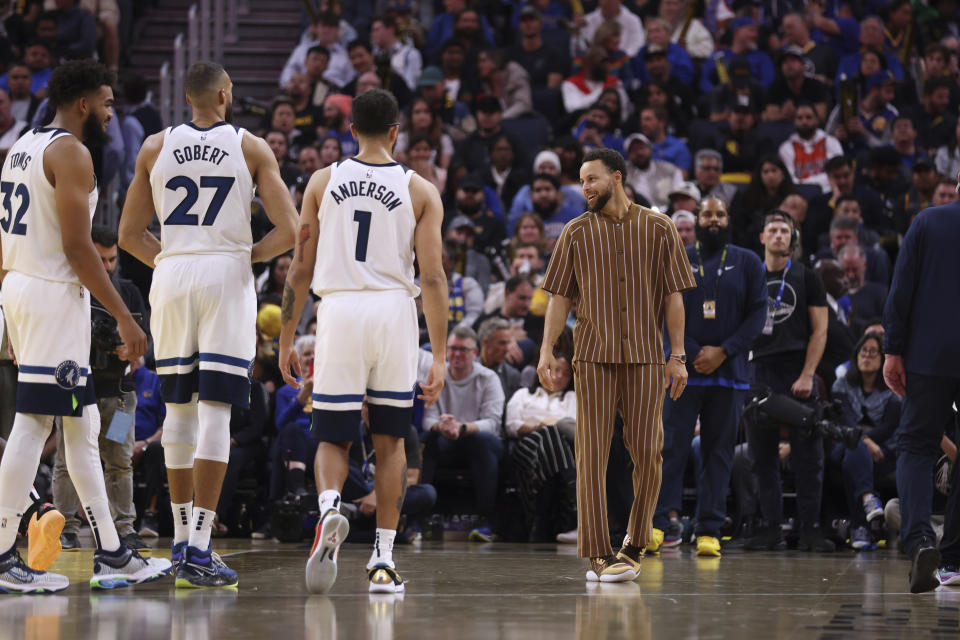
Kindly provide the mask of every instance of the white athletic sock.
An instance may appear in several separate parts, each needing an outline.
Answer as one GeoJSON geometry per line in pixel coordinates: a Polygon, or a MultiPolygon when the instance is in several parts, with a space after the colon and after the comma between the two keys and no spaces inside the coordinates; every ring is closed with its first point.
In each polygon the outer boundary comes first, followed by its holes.
{"type": "Polygon", "coordinates": [[[116,551],[121,546],[118,534],[110,514],[109,504],[105,497],[93,501],[83,506],[97,545],[101,549],[105,551],[116,551]]]}
{"type": "Polygon", "coordinates": [[[339,492],[335,490],[326,490],[321,492],[318,499],[321,518],[329,509],[335,509],[339,511],[341,497],[339,492]]]}
{"type": "Polygon", "coordinates": [[[187,542],[190,536],[190,523],[193,511],[193,501],[183,503],[171,503],[173,518],[174,530],[173,543],[176,544],[183,542],[187,542]]]}
{"type": "Polygon", "coordinates": [[[15,543],[24,506],[24,496],[29,492],[32,481],[35,476],[44,444],[50,432],[53,417],[33,414],[16,413],[13,425],[0,466],[0,554],[8,551],[15,543]]]}
{"type": "Polygon", "coordinates": [[[189,546],[204,551],[210,546],[210,542],[212,527],[216,512],[195,506],[193,508],[193,514],[189,536],[189,546]]]}
{"type": "Polygon", "coordinates": [[[368,570],[378,564],[385,564],[391,567],[395,567],[392,558],[393,545],[396,534],[396,530],[377,528],[373,551],[370,560],[367,565],[368,570]]]}

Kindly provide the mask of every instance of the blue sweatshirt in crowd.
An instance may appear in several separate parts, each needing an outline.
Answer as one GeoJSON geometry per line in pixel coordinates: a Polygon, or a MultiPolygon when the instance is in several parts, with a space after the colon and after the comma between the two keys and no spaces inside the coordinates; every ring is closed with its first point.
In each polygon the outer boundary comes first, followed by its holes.
{"type": "Polygon", "coordinates": [[[905,237],[896,262],[892,284],[884,312],[886,354],[903,356],[906,371],[929,376],[960,377],[957,363],[960,358],[960,336],[957,332],[957,320],[960,316],[960,202],[924,209],[911,224],[905,237]]]}
{"type": "MultiPolygon", "coordinates": [[[[704,278],[700,277],[696,245],[689,245],[686,249],[698,287],[684,291],[684,303],[686,319],[684,337],[686,354],[688,358],[688,386],[720,386],[742,389],[749,389],[747,357],[751,344],[763,328],[767,311],[767,291],[763,265],[754,252],[729,244],[718,286],[718,275],[723,249],[708,255],[701,246],[700,253],[704,261],[704,278]],[[703,346],[721,346],[728,356],[713,373],[706,375],[696,372],[692,363],[703,346]],[[716,317],[712,319],[705,318],[704,305],[705,300],[714,300],[716,317]]],[[[668,353],[669,349],[668,337],[665,332],[668,353]]]]}
{"type": "Polygon", "coordinates": [[[284,383],[277,391],[275,407],[275,424],[278,432],[292,424],[306,431],[311,429],[311,414],[306,412],[296,399],[300,390],[284,383]]]}
{"type": "Polygon", "coordinates": [[[161,393],[161,385],[158,374],[141,365],[132,375],[137,393],[137,404],[135,412],[135,440],[145,440],[151,436],[161,427],[165,417],[165,405],[161,393]]]}

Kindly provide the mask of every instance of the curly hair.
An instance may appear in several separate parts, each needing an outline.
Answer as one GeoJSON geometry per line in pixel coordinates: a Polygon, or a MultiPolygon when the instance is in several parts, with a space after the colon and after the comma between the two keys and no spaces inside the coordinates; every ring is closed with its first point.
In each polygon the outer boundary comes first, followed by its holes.
{"type": "Polygon", "coordinates": [[[48,95],[50,104],[55,108],[59,108],[68,104],[85,95],[96,91],[103,86],[114,86],[116,76],[101,63],[88,59],[69,61],[57,67],[51,75],[48,85],[48,95]]]}

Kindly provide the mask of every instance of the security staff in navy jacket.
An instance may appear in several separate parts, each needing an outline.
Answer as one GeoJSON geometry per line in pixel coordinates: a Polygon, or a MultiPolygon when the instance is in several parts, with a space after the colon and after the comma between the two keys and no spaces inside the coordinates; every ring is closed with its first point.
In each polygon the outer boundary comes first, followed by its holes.
{"type": "Polygon", "coordinates": [[[905,550],[913,559],[910,580],[911,591],[915,593],[934,589],[941,583],[934,570],[951,565],[953,572],[960,561],[960,507],[958,495],[958,473],[954,474],[951,493],[947,507],[944,535],[938,554],[935,535],[929,523],[933,490],[931,478],[945,427],[953,423],[953,403],[960,404],[960,338],[955,327],[960,314],[960,201],[923,210],[910,225],[898,257],[884,315],[886,358],[883,371],[886,383],[897,394],[905,397],[897,442],[897,482],[901,508],[901,533],[905,550]]]}
{"type": "Polygon", "coordinates": [[[687,391],[676,401],[666,398],[664,408],[663,474],[660,494],[653,526],[665,532],[664,545],[679,543],[677,515],[681,506],[683,474],[698,417],[700,422],[701,469],[697,478],[696,533],[700,555],[719,555],[719,533],[726,516],[725,503],[745,390],[750,388],[746,354],[765,322],[767,296],[762,263],[752,251],[729,244],[729,217],[724,200],[710,196],[701,203],[696,225],[697,243],[686,248],[698,286],[683,293],[686,310],[685,348],[691,359],[687,364],[689,376],[687,391]]]}

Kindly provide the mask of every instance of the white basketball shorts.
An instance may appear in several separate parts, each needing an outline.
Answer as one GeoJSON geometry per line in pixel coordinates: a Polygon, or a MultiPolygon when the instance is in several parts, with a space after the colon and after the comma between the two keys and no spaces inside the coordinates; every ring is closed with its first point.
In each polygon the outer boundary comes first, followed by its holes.
{"type": "Polygon", "coordinates": [[[194,393],[199,393],[199,400],[215,401],[248,408],[250,396],[250,374],[256,346],[256,296],[251,265],[241,258],[229,255],[174,255],[161,260],[155,269],[149,298],[152,307],[151,330],[154,338],[157,372],[160,377],[164,401],[168,403],[189,403],[194,393]]]}

